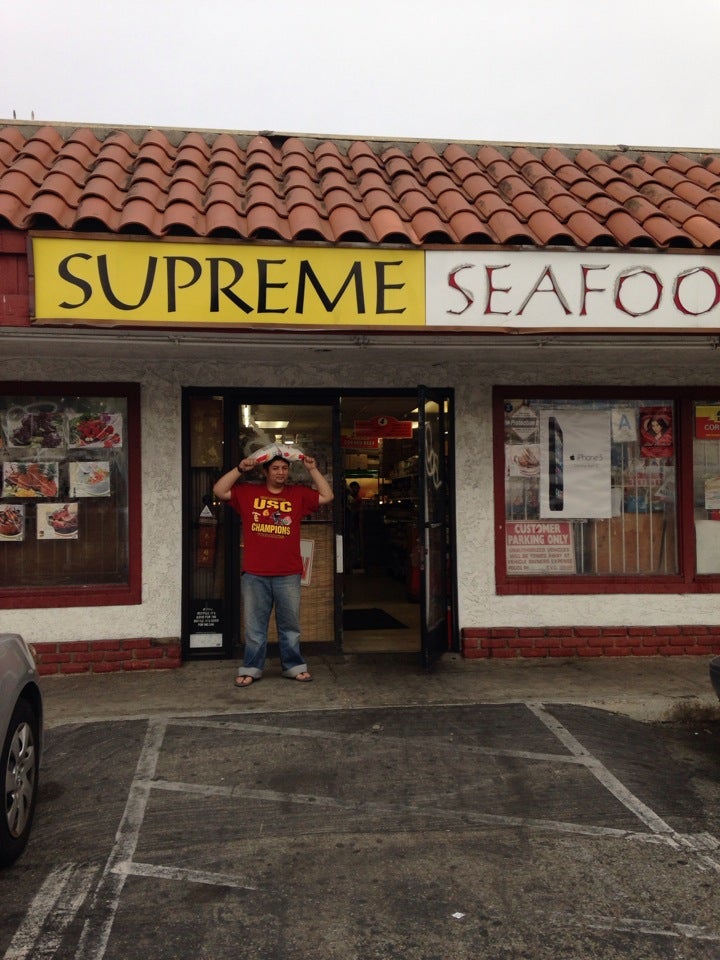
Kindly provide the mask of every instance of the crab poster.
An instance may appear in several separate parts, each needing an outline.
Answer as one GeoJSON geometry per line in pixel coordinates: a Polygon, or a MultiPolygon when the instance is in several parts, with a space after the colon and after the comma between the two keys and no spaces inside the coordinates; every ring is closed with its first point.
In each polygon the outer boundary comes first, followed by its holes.
{"type": "Polygon", "coordinates": [[[122,413],[88,413],[84,414],[69,414],[69,448],[103,448],[108,449],[123,446],[123,424],[122,413]]]}

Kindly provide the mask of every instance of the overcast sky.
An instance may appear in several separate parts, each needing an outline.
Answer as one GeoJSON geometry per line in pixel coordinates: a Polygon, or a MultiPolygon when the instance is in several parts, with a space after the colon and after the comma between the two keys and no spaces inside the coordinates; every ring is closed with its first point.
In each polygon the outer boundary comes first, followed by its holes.
{"type": "Polygon", "coordinates": [[[386,138],[642,145],[720,148],[720,0],[341,0],[15,0],[3,0],[0,11],[0,117],[60,122],[311,133],[386,138]]]}

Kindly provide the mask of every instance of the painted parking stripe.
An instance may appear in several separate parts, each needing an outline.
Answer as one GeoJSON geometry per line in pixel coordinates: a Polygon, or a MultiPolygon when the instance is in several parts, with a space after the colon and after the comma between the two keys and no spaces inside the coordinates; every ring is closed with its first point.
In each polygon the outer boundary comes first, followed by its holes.
{"type": "Polygon", "coordinates": [[[35,960],[49,960],[54,957],[61,943],[63,935],[89,894],[96,872],[95,868],[80,868],[71,863],[53,870],[47,877],[32,901],[2,960],[26,960],[31,957],[35,960]]]}
{"type": "Polygon", "coordinates": [[[105,953],[122,892],[138,841],[150,792],[152,779],[155,774],[168,721],[162,719],[149,720],[147,732],[130,789],[124,812],[116,836],[116,840],[94,894],[90,915],[84,925],[74,960],[101,960],[105,953]]]}
{"type": "Polygon", "coordinates": [[[128,865],[126,869],[128,874],[135,876],[174,881],[181,881],[227,887],[246,890],[258,890],[257,886],[239,882],[236,876],[176,867],[166,867],[159,865],[135,862],[128,865]]]}
{"type": "Polygon", "coordinates": [[[674,846],[692,851],[701,867],[707,868],[720,873],[720,862],[699,849],[697,844],[676,831],[629,790],[598,760],[591,755],[569,730],[565,727],[539,703],[527,703],[528,708],[563,744],[573,755],[585,757],[587,769],[601,784],[607,790],[655,834],[664,838],[674,846]]]}
{"type": "Polygon", "coordinates": [[[153,782],[153,789],[189,794],[206,798],[217,796],[256,802],[287,803],[348,811],[357,815],[368,814],[390,815],[402,818],[412,815],[430,816],[435,820],[442,820],[463,825],[472,824],[515,828],[522,827],[546,832],[628,840],[653,843],[668,843],[673,846],[677,846],[674,836],[670,838],[657,834],[566,822],[481,813],[465,810],[454,811],[443,807],[429,805],[380,803],[375,801],[359,801],[343,800],[330,796],[294,794],[270,790],[259,790],[161,780],[153,782]]]}

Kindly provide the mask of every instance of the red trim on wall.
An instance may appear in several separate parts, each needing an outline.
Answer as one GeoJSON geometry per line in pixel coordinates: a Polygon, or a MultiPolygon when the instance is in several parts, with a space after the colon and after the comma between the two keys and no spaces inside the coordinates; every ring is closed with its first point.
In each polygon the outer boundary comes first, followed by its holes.
{"type": "Polygon", "coordinates": [[[463,657],[470,659],[492,659],[558,657],[605,657],[694,655],[711,656],[720,654],[720,626],[637,626],[576,627],[572,626],[527,628],[517,627],[465,628],[461,631],[463,657]]]}
{"type": "Polygon", "coordinates": [[[59,674],[100,673],[180,668],[182,664],[180,639],[176,637],[158,638],[106,639],[108,640],[38,643],[32,643],[39,674],[45,676],[59,674]]]}

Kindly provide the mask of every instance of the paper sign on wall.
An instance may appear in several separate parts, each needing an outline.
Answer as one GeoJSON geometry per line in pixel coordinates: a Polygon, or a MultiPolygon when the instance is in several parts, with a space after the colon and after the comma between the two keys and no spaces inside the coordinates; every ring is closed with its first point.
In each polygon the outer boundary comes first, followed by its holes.
{"type": "Polygon", "coordinates": [[[312,568],[314,549],[314,540],[300,539],[300,546],[302,565],[301,586],[309,586],[311,582],[312,568]]]}
{"type": "Polygon", "coordinates": [[[608,410],[576,410],[560,408],[543,412],[541,416],[541,440],[540,447],[541,467],[540,514],[543,519],[568,518],[602,518],[611,516],[611,420],[608,410]]]}

